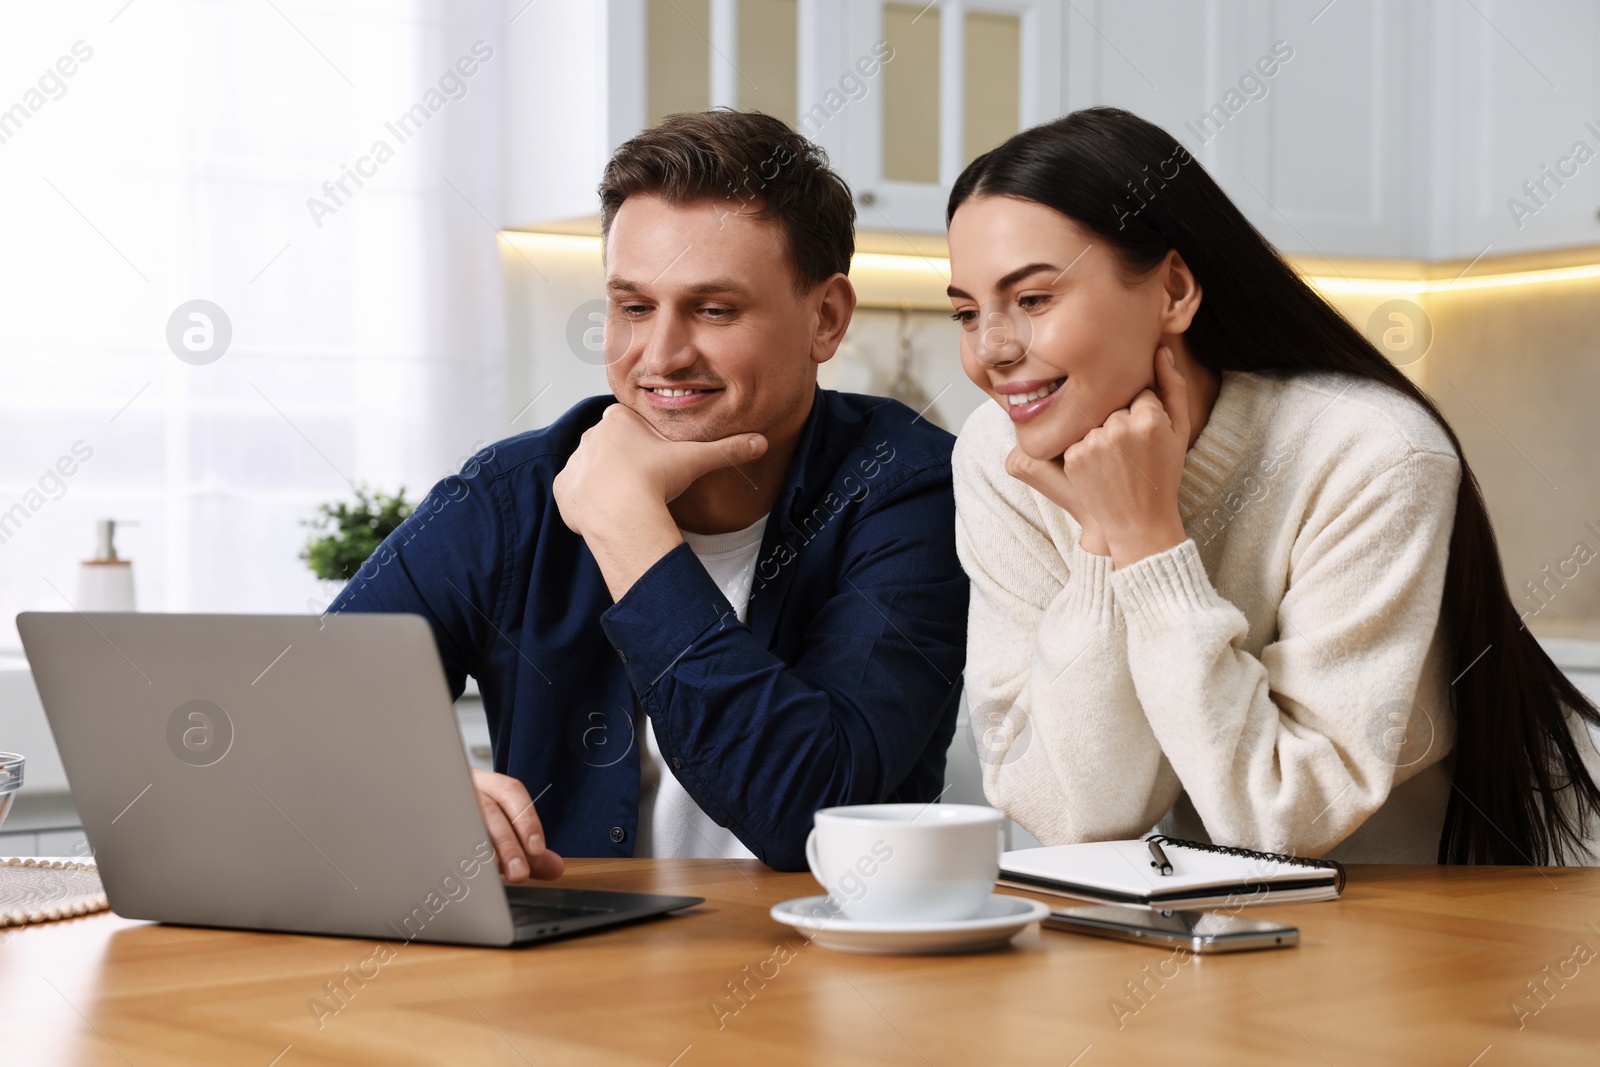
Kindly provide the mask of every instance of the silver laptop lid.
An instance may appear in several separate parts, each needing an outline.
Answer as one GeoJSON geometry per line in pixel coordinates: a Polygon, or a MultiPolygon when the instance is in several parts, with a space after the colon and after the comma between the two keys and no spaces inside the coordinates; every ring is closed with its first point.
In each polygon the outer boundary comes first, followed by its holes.
{"type": "Polygon", "coordinates": [[[419,615],[265,616],[27,612],[17,624],[111,908],[124,917],[199,925],[482,944],[509,944],[513,922],[481,817],[431,630],[419,615]]]}

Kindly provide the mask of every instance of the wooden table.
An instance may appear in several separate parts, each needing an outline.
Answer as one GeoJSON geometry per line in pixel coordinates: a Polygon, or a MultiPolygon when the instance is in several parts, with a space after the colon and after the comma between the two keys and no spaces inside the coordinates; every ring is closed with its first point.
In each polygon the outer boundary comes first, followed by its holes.
{"type": "Polygon", "coordinates": [[[708,903],[683,916],[518,951],[403,945],[320,1026],[309,1002],[375,952],[371,941],[165,927],[103,915],[0,933],[0,1064],[199,1064],[213,1065],[619,1063],[687,1067],[709,1063],[940,1064],[1433,1064],[1600,1064],[1600,869],[1355,867],[1340,902],[1251,908],[1246,914],[1294,923],[1303,930],[1300,948],[1178,961],[1166,950],[1030,929],[1005,950],[972,956],[876,957],[830,952],[769,919],[772,903],[818,892],[809,876],[773,873],[753,861],[577,860],[568,867],[570,885],[702,895],[708,903]]]}

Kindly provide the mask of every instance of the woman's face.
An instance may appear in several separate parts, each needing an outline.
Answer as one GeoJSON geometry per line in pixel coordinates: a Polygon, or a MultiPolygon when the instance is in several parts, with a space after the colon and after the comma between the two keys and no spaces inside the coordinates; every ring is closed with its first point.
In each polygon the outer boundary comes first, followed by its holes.
{"type": "Polygon", "coordinates": [[[964,372],[1011,416],[1022,452],[1040,461],[1056,458],[1154,383],[1154,353],[1173,323],[1165,269],[1159,268],[1143,279],[1130,281],[1123,273],[1113,247],[1052,208],[1018,198],[995,196],[970,198],[958,208],[949,227],[952,279],[948,292],[963,330],[961,354],[964,372]]]}

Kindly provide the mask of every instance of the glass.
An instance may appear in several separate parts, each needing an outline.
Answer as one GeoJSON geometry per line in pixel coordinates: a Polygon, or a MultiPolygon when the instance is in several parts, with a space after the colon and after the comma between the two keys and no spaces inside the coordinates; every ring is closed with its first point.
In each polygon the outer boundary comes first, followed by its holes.
{"type": "Polygon", "coordinates": [[[758,110],[781,120],[793,128],[798,124],[798,0],[740,0],[737,13],[737,67],[736,78],[738,107],[743,110],[758,110]]]}
{"type": "Polygon", "coordinates": [[[15,796],[23,782],[24,757],[17,754],[0,752],[0,824],[4,823],[15,796]]]}
{"type": "Polygon", "coordinates": [[[987,12],[973,12],[966,15],[965,34],[964,108],[965,114],[964,163],[999,145],[1020,130],[1020,19],[1015,15],[987,12]]]}
{"type": "Polygon", "coordinates": [[[648,0],[646,15],[646,82],[648,125],[654,125],[667,115],[678,112],[706,110],[710,105],[710,0],[648,0]]]}
{"type": "Polygon", "coordinates": [[[885,40],[893,50],[893,61],[883,66],[883,177],[889,180],[938,184],[940,147],[940,9],[922,4],[886,3],[883,10],[883,30],[885,40]]]}

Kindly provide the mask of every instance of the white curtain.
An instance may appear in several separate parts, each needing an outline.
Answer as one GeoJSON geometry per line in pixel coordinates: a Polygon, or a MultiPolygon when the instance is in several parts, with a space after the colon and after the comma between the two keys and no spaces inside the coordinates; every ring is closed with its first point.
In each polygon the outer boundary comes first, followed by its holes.
{"type": "Polygon", "coordinates": [[[99,517],[138,523],[119,534],[120,554],[133,559],[141,610],[298,612],[323,591],[297,556],[316,503],[352,496],[351,482],[406,489],[413,501],[479,444],[508,435],[500,263],[501,9],[493,0],[409,4],[323,0],[106,0],[105,4],[7,4],[0,41],[0,339],[0,648],[17,646],[16,611],[67,609],[99,517]],[[180,317],[176,355],[169,341],[169,319],[194,299],[218,306],[232,331],[228,349],[213,362],[222,316],[180,317]]]}

